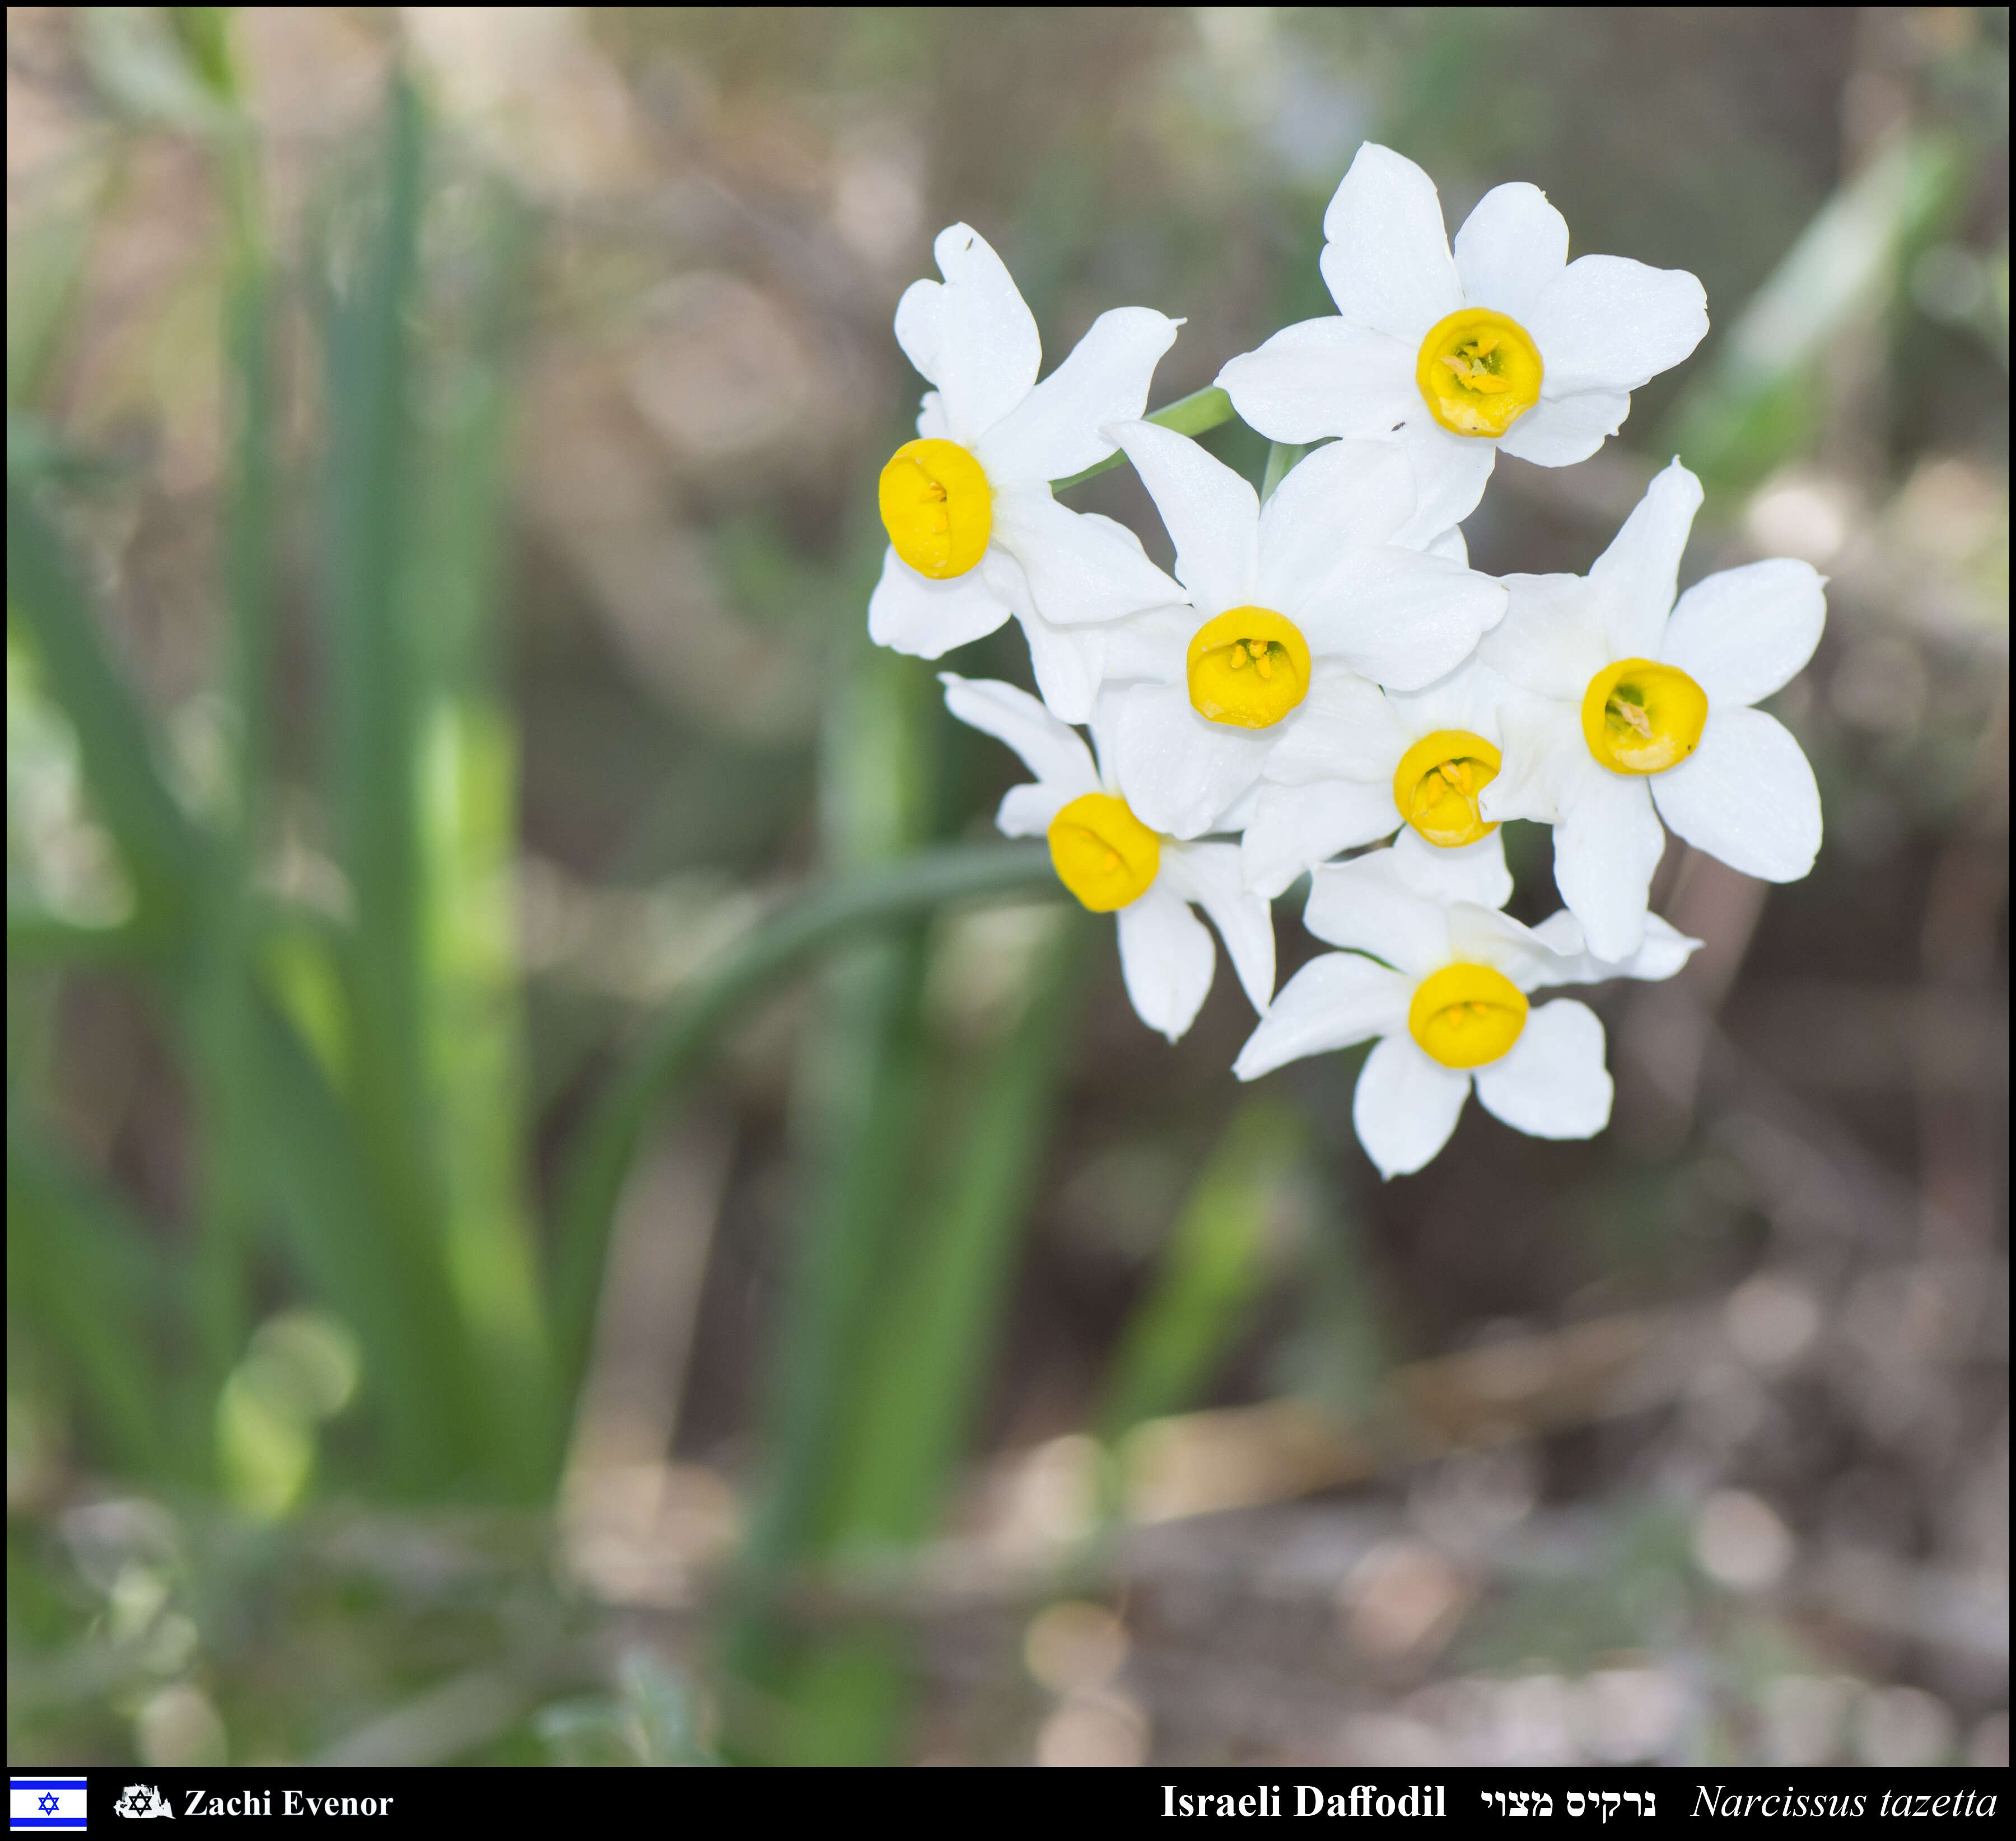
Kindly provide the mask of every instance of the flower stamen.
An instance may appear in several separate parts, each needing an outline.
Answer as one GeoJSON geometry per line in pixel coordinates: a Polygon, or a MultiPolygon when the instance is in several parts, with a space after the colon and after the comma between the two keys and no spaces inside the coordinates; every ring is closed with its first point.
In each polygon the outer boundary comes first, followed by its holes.
{"type": "Polygon", "coordinates": [[[1515,420],[1539,402],[1544,369],[1537,348],[1524,328],[1507,317],[1480,308],[1466,308],[1445,318],[1430,331],[1419,350],[1417,382],[1431,414],[1442,427],[1460,435],[1494,437],[1503,435],[1515,420]]]}
{"type": "Polygon", "coordinates": [[[1199,714],[1214,721],[1250,728],[1267,728],[1279,721],[1301,703],[1307,694],[1312,657],[1300,629],[1277,612],[1247,606],[1220,614],[1197,630],[1189,646],[1186,673],[1191,703],[1199,714]]]}
{"type": "Polygon", "coordinates": [[[1510,1051],[1523,1031],[1528,1010],[1528,998],[1508,979],[1491,967],[1462,962],[1444,968],[1421,981],[1409,1005],[1408,1029],[1424,1052],[1445,1066],[1464,1070],[1497,1060],[1510,1051]]]}
{"type": "Polygon", "coordinates": [[[1478,800],[1483,789],[1496,777],[1503,761],[1499,749],[1485,739],[1470,732],[1442,731],[1424,738],[1406,751],[1396,770],[1393,782],[1395,802],[1402,819],[1429,843],[1449,849],[1477,842],[1497,827],[1482,819],[1478,800]]]}
{"type": "Polygon", "coordinates": [[[1615,661],[1591,679],[1582,704],[1582,726],[1591,755],[1613,772],[1647,775],[1665,771],[1687,759],[1699,745],[1708,712],[1708,697],[1693,678],[1678,667],[1640,658],[1615,661]]]}

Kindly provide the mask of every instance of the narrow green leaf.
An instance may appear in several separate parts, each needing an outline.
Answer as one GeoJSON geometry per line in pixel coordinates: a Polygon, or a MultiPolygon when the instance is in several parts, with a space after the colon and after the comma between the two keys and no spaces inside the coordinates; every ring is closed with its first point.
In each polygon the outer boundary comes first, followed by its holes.
{"type": "Polygon", "coordinates": [[[125,1206],[75,1169],[34,1134],[10,1098],[7,1133],[7,1278],[10,1314],[31,1333],[47,1340],[74,1369],[91,1422],[104,1442],[105,1455],[134,1475],[157,1477],[190,1472],[195,1461],[164,1414],[158,1377],[164,1364],[156,1319],[170,1293],[167,1270],[146,1227],[125,1206]]]}
{"type": "Polygon", "coordinates": [[[95,810],[120,848],[146,924],[165,934],[180,937],[194,923],[206,872],[207,842],[174,798],[160,770],[149,722],[108,656],[89,602],[49,523],[11,479],[7,489],[7,576],[9,605],[33,639],[46,683],[74,726],[95,810]]]}
{"type": "Polygon", "coordinates": [[[1141,1421],[1186,1409],[1195,1403],[1240,1331],[1265,1278],[1270,1222],[1298,1163],[1303,1129],[1298,1116],[1273,1101],[1247,1101],[1226,1128],[1185,1203],[1150,1290],[1126,1327],[1106,1385],[1096,1429],[1110,1444],[1141,1421]]]}
{"type": "Polygon", "coordinates": [[[576,1132],[558,1184],[553,1275],[556,1337],[564,1397],[573,1398],[583,1372],[615,1206],[645,1124],[677,1098],[724,1029],[751,1008],[776,994],[789,974],[847,938],[962,903],[1028,898],[1058,890],[1046,846],[1033,844],[946,846],[905,860],[858,872],[784,908],[749,937],[718,969],[651,1023],[576,1132]]]}

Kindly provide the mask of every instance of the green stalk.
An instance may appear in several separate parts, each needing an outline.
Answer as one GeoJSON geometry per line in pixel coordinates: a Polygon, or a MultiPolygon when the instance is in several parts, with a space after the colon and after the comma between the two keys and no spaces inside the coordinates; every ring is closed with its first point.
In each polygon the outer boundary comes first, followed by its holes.
{"type": "Polygon", "coordinates": [[[1259,495],[1263,504],[1271,498],[1283,479],[1309,451],[1307,444],[1289,444],[1277,442],[1271,444],[1259,495]]]}
{"type": "Polygon", "coordinates": [[[185,813],[160,773],[158,748],[140,704],[110,661],[91,606],[52,528],[20,486],[10,479],[7,491],[6,564],[9,604],[32,637],[45,681],[74,728],[93,808],[119,849],[136,896],[136,924],[178,950],[185,948],[200,908],[209,855],[208,841],[185,813]]]}
{"type": "MultiPolygon", "coordinates": [[[[1236,414],[1228,394],[1214,385],[1193,394],[1147,415],[1145,420],[1193,437],[1233,419],[1236,414]]],[[[1064,491],[1118,466],[1125,456],[1118,451],[1071,476],[1051,482],[1053,492],[1064,491]]]]}
{"type": "Polygon", "coordinates": [[[325,309],[329,433],[322,548],[323,611],[331,677],[330,804],[356,915],[346,965],[351,1025],[347,1100],[364,1174],[366,1217],[350,1228],[375,1250],[375,1286],[389,1293],[373,1314],[402,1314],[427,1375],[418,1390],[385,1386],[381,1404],[396,1419],[404,1487],[423,1494],[495,1480],[494,1393],[477,1361],[448,1272],[432,1098],[427,1075],[423,879],[418,805],[420,777],[419,650],[409,588],[416,493],[409,334],[416,284],[424,144],[420,105],[409,81],[396,77],[390,91],[382,210],[361,230],[355,279],[325,309]]]}
{"type": "Polygon", "coordinates": [[[441,351],[431,369],[422,533],[401,590],[405,622],[416,645],[420,713],[416,735],[422,1023],[448,1278],[482,1379],[497,1476],[507,1495],[527,1500],[541,1494],[557,1418],[532,1231],[527,1160],[528,1075],[517,949],[517,737],[499,689],[497,635],[510,427],[507,367],[525,279],[520,220],[502,196],[488,201],[488,232],[455,350],[441,351]]]}
{"type": "MultiPolygon", "coordinates": [[[[1080,990],[1088,929],[1080,915],[1067,913],[1045,956],[1023,1014],[988,1061],[956,1158],[916,1240],[893,1271],[866,1347],[850,1438],[834,1469],[838,1487],[823,1548],[834,1566],[871,1565],[907,1549],[931,1533],[959,1456],[995,1347],[1017,1252],[1055,1107],[1059,1073],[1080,990]]],[[[872,1617],[831,1633],[817,1645],[797,1681],[789,1742],[794,1761],[809,1764],[885,1762],[895,1745],[911,1680],[907,1634],[899,1627],[872,1617]]]]}
{"type": "Polygon", "coordinates": [[[1046,847],[1032,844],[949,846],[855,872],[787,907],[750,935],[715,970],[652,1022],[578,1131],[560,1181],[553,1277],[556,1351],[563,1398],[575,1398],[585,1367],[614,1210],[645,1125],[679,1098],[725,1029],[755,1005],[775,995],[786,977],[844,940],[963,903],[1023,900],[1058,890],[1046,847]]]}
{"type": "Polygon", "coordinates": [[[200,1465],[160,1398],[153,1319],[168,1294],[170,1275],[157,1257],[151,1232],[111,1196],[70,1167],[34,1134],[9,1095],[7,1128],[7,1280],[10,1307],[74,1364],[87,1418],[103,1441],[104,1455],[128,1473],[150,1478],[191,1474],[200,1465]]]}

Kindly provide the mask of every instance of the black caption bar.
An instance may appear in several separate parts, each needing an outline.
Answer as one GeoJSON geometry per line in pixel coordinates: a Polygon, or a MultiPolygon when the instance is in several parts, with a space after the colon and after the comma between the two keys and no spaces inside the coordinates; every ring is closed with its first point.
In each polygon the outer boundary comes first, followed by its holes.
{"type": "Polygon", "coordinates": [[[1607,1832],[1699,1821],[1990,1821],[1998,1814],[2007,1777],[1997,1770],[1475,1768],[1438,1770],[1146,1767],[1137,1771],[944,1770],[646,1771],[484,1769],[34,1767],[16,1764],[13,1775],[86,1778],[88,1833],[121,1836],[139,1821],[214,1824],[220,1832],[283,1823],[373,1834],[437,1832],[470,1822],[639,1821],[662,1826],[668,1817],[710,1814],[788,1816],[801,1807],[823,1824],[853,1808],[880,1821],[909,1814],[938,1822],[974,1807],[975,1778],[985,1780],[985,1808],[995,1821],[1070,1817],[1187,1829],[1341,1822],[1435,1826],[1539,1822],[1607,1832]]]}

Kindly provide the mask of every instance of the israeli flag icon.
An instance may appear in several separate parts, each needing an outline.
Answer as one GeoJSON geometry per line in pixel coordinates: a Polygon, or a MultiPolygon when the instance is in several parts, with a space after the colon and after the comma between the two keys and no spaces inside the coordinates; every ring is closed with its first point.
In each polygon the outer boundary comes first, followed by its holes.
{"type": "Polygon", "coordinates": [[[10,1831],[85,1830],[87,1780],[81,1777],[10,1777],[10,1831]]]}

